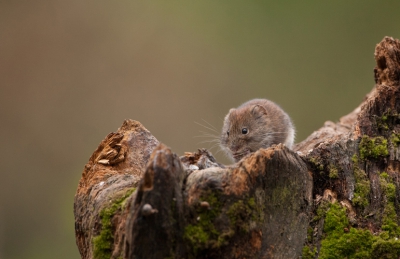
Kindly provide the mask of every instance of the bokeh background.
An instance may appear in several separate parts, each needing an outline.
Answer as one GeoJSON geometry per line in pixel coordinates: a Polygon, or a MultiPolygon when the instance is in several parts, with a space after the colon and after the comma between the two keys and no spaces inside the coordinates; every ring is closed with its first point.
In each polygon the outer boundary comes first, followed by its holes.
{"type": "MultiPolygon", "coordinates": [[[[100,142],[109,132],[114,131],[128,118],[138,120],[160,140],[179,154],[212,145],[201,141],[213,139],[196,136],[214,132],[195,123],[210,124],[219,131],[222,125],[222,119],[229,109],[255,97],[268,98],[280,104],[292,117],[297,128],[297,142],[301,141],[328,120],[336,121],[356,107],[373,86],[374,47],[385,35],[400,38],[400,1],[162,1],[113,1],[49,0],[21,1],[0,0],[0,154],[1,160],[0,185],[0,259],[80,258],[74,235],[73,198],[85,163],[100,142]]],[[[226,163],[226,159],[221,152],[216,155],[219,161],[226,163]]]]}

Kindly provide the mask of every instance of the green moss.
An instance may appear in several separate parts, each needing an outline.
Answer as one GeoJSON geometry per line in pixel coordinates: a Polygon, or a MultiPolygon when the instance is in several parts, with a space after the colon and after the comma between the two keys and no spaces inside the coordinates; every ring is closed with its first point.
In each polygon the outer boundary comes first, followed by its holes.
{"type": "Polygon", "coordinates": [[[400,228],[397,222],[397,217],[393,203],[389,202],[386,206],[384,210],[384,215],[382,221],[382,230],[387,232],[390,239],[391,238],[396,238],[400,237],[400,228]]]}
{"type": "Polygon", "coordinates": [[[399,146],[400,144],[400,134],[394,133],[392,134],[390,139],[393,145],[395,146],[399,146]]]}
{"type": "Polygon", "coordinates": [[[221,198],[215,193],[207,193],[200,197],[200,201],[207,201],[210,206],[208,209],[200,206],[196,208],[196,214],[197,221],[192,224],[188,224],[185,228],[184,233],[184,237],[192,251],[192,255],[197,256],[202,251],[212,248],[218,248],[227,244],[229,238],[239,231],[245,233],[249,233],[251,224],[260,220],[260,212],[262,208],[257,206],[254,198],[246,198],[236,201],[225,210],[221,203],[221,198]],[[221,217],[225,217],[228,216],[230,224],[227,226],[222,226],[218,223],[221,217]]]}
{"type": "Polygon", "coordinates": [[[390,202],[394,202],[396,197],[396,187],[394,183],[388,183],[387,186],[386,192],[387,198],[390,202]]]}
{"type": "Polygon", "coordinates": [[[352,227],[347,234],[342,231],[341,235],[340,233],[333,234],[328,237],[322,241],[321,245],[320,257],[318,257],[322,259],[333,258],[347,258],[349,259],[354,258],[358,258],[362,259],[367,258],[371,258],[371,250],[374,239],[372,235],[369,230],[359,230],[352,227]]]}
{"type": "Polygon", "coordinates": [[[255,208],[256,205],[255,200],[254,198],[250,198],[250,200],[249,198],[247,204],[248,202],[248,206],[252,207],[250,208],[255,208]]]}
{"type": "Polygon", "coordinates": [[[310,244],[313,240],[313,229],[310,227],[308,227],[307,232],[307,240],[310,244]]]}
{"type": "Polygon", "coordinates": [[[377,118],[376,119],[377,126],[379,129],[388,130],[389,128],[389,126],[387,120],[388,122],[388,118],[389,114],[387,113],[386,113],[381,116],[383,117],[377,118]]]}
{"type": "Polygon", "coordinates": [[[398,238],[400,235],[400,228],[398,224],[398,220],[394,205],[396,198],[396,187],[391,176],[389,176],[385,171],[380,174],[379,180],[380,186],[382,193],[386,199],[382,202],[385,204],[384,206],[382,222],[382,230],[385,232],[381,233],[382,238],[388,237],[384,239],[394,238],[398,238]]]}
{"type": "Polygon", "coordinates": [[[391,178],[386,172],[382,172],[380,175],[379,182],[380,180],[380,187],[382,192],[386,197],[387,201],[392,202],[394,202],[396,197],[396,187],[391,178]]]}
{"type": "Polygon", "coordinates": [[[352,200],[353,203],[358,206],[362,208],[364,208],[369,205],[369,198],[370,188],[370,183],[369,179],[366,174],[365,171],[360,169],[358,163],[358,158],[355,154],[352,158],[353,164],[353,169],[355,180],[355,185],[354,196],[352,200]]]}
{"type": "Polygon", "coordinates": [[[364,135],[361,140],[359,147],[360,157],[361,159],[376,158],[387,156],[388,154],[387,140],[385,138],[381,137],[377,137],[373,138],[369,137],[366,135],[364,135]]]}
{"type": "Polygon", "coordinates": [[[394,128],[394,126],[400,118],[400,114],[395,110],[389,109],[383,113],[381,117],[376,116],[374,117],[377,128],[381,130],[390,130],[394,128]]]}
{"type": "Polygon", "coordinates": [[[316,249],[317,248],[313,247],[313,235],[314,231],[312,227],[308,227],[307,232],[307,244],[303,247],[302,252],[302,257],[300,258],[307,259],[314,259],[316,254],[316,249]]]}
{"type": "Polygon", "coordinates": [[[392,114],[391,110],[389,109],[386,111],[385,111],[381,117],[376,117],[377,119],[377,124],[378,128],[385,130],[388,130],[389,128],[389,123],[390,123],[389,119],[392,119],[395,114],[392,114]]]}
{"type": "Polygon", "coordinates": [[[327,236],[321,242],[321,248],[319,258],[323,259],[332,258],[370,258],[373,241],[373,236],[368,230],[356,229],[352,228],[346,233],[344,228],[349,228],[349,223],[346,215],[345,208],[343,208],[337,203],[332,203],[326,215],[324,227],[324,232],[327,236]]]}
{"type": "MultiPolygon", "coordinates": [[[[346,210],[336,203],[330,205],[329,209],[326,214],[324,228],[324,232],[325,236],[321,242],[321,247],[319,257],[323,259],[338,258],[348,258],[346,259],[357,258],[369,259],[378,258],[385,258],[390,259],[399,258],[400,254],[400,242],[397,238],[399,234],[397,223],[390,221],[395,214],[394,207],[390,206],[389,207],[391,211],[386,211],[388,214],[383,221],[381,234],[379,236],[375,236],[368,230],[352,228],[349,225],[348,219],[346,215],[346,210]]],[[[303,248],[303,255],[309,256],[307,258],[312,258],[312,251],[308,248],[303,248]]]]}
{"type": "Polygon", "coordinates": [[[319,157],[311,157],[310,156],[309,161],[317,170],[322,171],[324,170],[324,165],[322,161],[321,161],[319,157]]]}
{"type": "Polygon", "coordinates": [[[398,259],[400,256],[400,240],[387,240],[378,239],[372,246],[372,258],[389,259],[398,259]]]}
{"type": "Polygon", "coordinates": [[[362,179],[358,181],[356,181],[354,195],[353,200],[352,200],[355,205],[363,208],[367,207],[369,205],[369,201],[368,196],[370,192],[370,182],[371,181],[362,179]]]}
{"type": "Polygon", "coordinates": [[[320,204],[318,206],[316,210],[316,215],[313,219],[313,221],[317,221],[325,217],[330,205],[329,201],[323,200],[322,200],[320,204]]]}
{"type": "Polygon", "coordinates": [[[353,163],[354,164],[358,166],[358,156],[355,154],[354,154],[351,159],[353,163]]]}
{"type": "Polygon", "coordinates": [[[400,240],[398,240],[400,233],[400,229],[394,203],[396,198],[396,187],[391,176],[385,172],[382,172],[379,176],[379,180],[381,191],[385,198],[383,202],[384,206],[382,222],[382,226],[381,227],[382,231],[379,236],[379,240],[373,245],[373,255],[377,258],[399,258],[400,254],[400,240]]]}
{"type": "Polygon", "coordinates": [[[387,174],[389,173],[383,172],[381,174],[380,172],[380,177],[383,179],[388,180],[390,176],[387,174]]]}
{"type": "Polygon", "coordinates": [[[305,259],[314,259],[316,254],[316,248],[313,249],[308,246],[304,246],[302,250],[302,257],[300,258],[305,259]]]}
{"type": "MultiPolygon", "coordinates": [[[[400,228],[398,224],[398,217],[395,210],[396,192],[396,186],[392,177],[386,172],[379,173],[379,182],[383,197],[383,201],[384,207],[382,213],[381,230],[379,235],[373,235],[369,230],[352,228],[349,223],[346,213],[346,209],[342,207],[338,203],[328,204],[322,202],[316,210],[317,218],[325,217],[323,232],[324,233],[318,257],[323,259],[332,258],[363,258],[367,259],[378,258],[399,258],[400,254],[400,228]]],[[[354,174],[356,183],[353,203],[359,206],[364,207],[369,204],[370,186],[370,181],[366,174],[359,166],[358,155],[352,156],[354,174]]],[[[311,245],[303,248],[303,258],[315,258],[311,245]]],[[[308,237],[307,242],[311,243],[312,239],[308,237]]]]}
{"type": "MultiPolygon", "coordinates": [[[[185,228],[185,232],[184,236],[193,246],[196,255],[199,248],[200,247],[206,247],[207,243],[210,238],[209,234],[210,233],[206,231],[211,227],[204,227],[204,223],[197,225],[189,225],[185,228]]],[[[215,233],[215,229],[212,229],[212,232],[215,233]]]]}
{"type": "Polygon", "coordinates": [[[246,233],[249,232],[249,226],[251,222],[252,221],[256,221],[257,217],[256,213],[253,213],[256,208],[256,206],[254,198],[251,198],[247,200],[240,200],[236,202],[230,206],[227,212],[227,214],[230,220],[231,228],[234,229],[238,228],[240,230],[246,233]]]}
{"type": "Polygon", "coordinates": [[[393,202],[388,202],[385,207],[384,209],[382,223],[382,231],[386,231],[387,233],[386,237],[391,238],[396,238],[400,237],[400,228],[397,222],[397,216],[393,202]]]}
{"type": "Polygon", "coordinates": [[[288,201],[294,199],[292,190],[287,186],[275,186],[277,187],[273,188],[272,193],[270,198],[271,200],[271,204],[279,206],[283,204],[287,204],[289,207],[286,208],[290,209],[290,202],[288,205],[288,201]]]}
{"type": "Polygon", "coordinates": [[[331,165],[328,166],[329,172],[329,177],[332,178],[338,178],[338,170],[335,166],[331,165]]]}
{"type": "Polygon", "coordinates": [[[340,204],[336,203],[331,203],[328,210],[326,214],[324,228],[324,232],[332,233],[343,232],[344,228],[348,227],[349,223],[347,218],[345,208],[341,207],[340,204]]]}
{"type": "Polygon", "coordinates": [[[100,215],[102,227],[99,235],[94,237],[92,240],[93,244],[93,255],[95,259],[110,259],[112,251],[112,247],[114,240],[112,226],[112,220],[113,216],[125,206],[125,200],[134,192],[136,188],[133,188],[126,191],[123,196],[117,199],[108,207],[101,210],[99,214],[100,215]]]}
{"type": "Polygon", "coordinates": [[[193,250],[193,254],[196,255],[198,251],[206,249],[212,247],[219,247],[225,244],[226,240],[225,240],[229,233],[220,233],[215,227],[214,223],[217,217],[221,214],[221,210],[222,206],[219,201],[218,196],[214,193],[209,193],[201,196],[201,201],[207,201],[210,206],[208,210],[199,206],[196,210],[198,216],[196,223],[187,225],[184,231],[184,238],[188,243],[193,250]]]}

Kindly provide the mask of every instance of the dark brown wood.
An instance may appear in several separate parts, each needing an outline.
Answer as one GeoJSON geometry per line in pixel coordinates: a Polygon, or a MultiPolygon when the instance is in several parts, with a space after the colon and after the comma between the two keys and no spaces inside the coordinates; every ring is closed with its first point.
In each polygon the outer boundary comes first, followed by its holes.
{"type": "MultiPolygon", "coordinates": [[[[350,228],[356,230],[347,236],[342,235],[356,245],[355,237],[364,230],[368,230],[373,240],[371,245],[367,245],[362,249],[368,252],[360,257],[358,250],[350,247],[346,258],[400,258],[399,225],[399,211],[400,186],[399,182],[400,166],[399,160],[400,108],[400,42],[389,37],[385,37],[376,47],[375,56],[378,65],[374,70],[375,74],[376,86],[366,97],[363,103],[348,115],[341,118],[338,123],[328,122],[304,141],[296,146],[295,150],[301,152],[304,160],[313,174],[313,196],[316,202],[309,228],[312,235],[308,239],[307,246],[315,251],[314,257],[310,255],[306,258],[331,258],[328,253],[341,250],[335,248],[335,243],[330,240],[330,249],[326,248],[328,241],[323,241],[329,234],[324,231],[324,216],[319,217],[318,210],[324,215],[327,211],[326,202],[333,203],[337,202],[346,209],[349,225],[342,230],[348,233],[350,228]],[[394,193],[389,194],[388,185],[395,187],[394,193]],[[391,227],[387,225],[389,221],[393,223],[391,227]],[[394,210],[391,215],[390,212],[393,205],[394,210]]],[[[345,254],[335,254],[338,259],[345,254]]]]}
{"type": "Polygon", "coordinates": [[[300,258],[345,258],[398,258],[400,254],[399,200],[400,196],[400,42],[386,36],[376,47],[375,54],[377,65],[374,71],[376,86],[353,112],[341,118],[337,123],[329,122],[291,150],[281,145],[259,150],[231,166],[225,166],[218,163],[208,151],[204,149],[178,157],[167,147],[159,143],[139,122],[127,120],[116,133],[110,133],[91,157],[83,172],[75,198],[74,211],[77,242],[82,258],[300,258]],[[343,218],[335,224],[334,218],[343,218]]]}
{"type": "Polygon", "coordinates": [[[168,258],[175,254],[182,254],[183,245],[184,209],[183,195],[182,190],[185,173],[178,157],[174,154],[168,148],[161,144],[154,151],[151,157],[145,173],[137,191],[136,199],[132,201],[131,209],[132,215],[127,225],[127,241],[126,258],[168,258]]]}

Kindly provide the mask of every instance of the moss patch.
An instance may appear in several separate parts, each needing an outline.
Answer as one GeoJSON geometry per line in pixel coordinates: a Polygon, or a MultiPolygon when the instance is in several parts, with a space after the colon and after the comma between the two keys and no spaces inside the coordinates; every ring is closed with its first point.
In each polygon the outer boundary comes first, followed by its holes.
{"type": "Polygon", "coordinates": [[[399,146],[400,144],[400,134],[396,133],[394,133],[392,134],[390,139],[393,145],[395,146],[399,146]]]}
{"type": "Polygon", "coordinates": [[[379,118],[378,116],[376,119],[377,127],[380,129],[384,130],[388,130],[389,128],[388,121],[389,113],[386,113],[382,115],[383,116],[379,118]]]}
{"type": "Polygon", "coordinates": [[[399,240],[386,240],[378,239],[372,246],[372,251],[371,258],[390,259],[398,259],[400,255],[400,244],[399,240]]]}
{"type": "Polygon", "coordinates": [[[387,232],[388,235],[384,235],[390,238],[396,238],[400,237],[400,228],[397,222],[397,216],[395,210],[394,204],[389,202],[386,206],[384,211],[384,215],[382,221],[382,230],[387,232]]]}
{"type": "Polygon", "coordinates": [[[381,137],[377,137],[373,138],[369,137],[366,135],[364,135],[361,140],[361,141],[359,145],[360,158],[363,159],[374,158],[376,159],[380,157],[388,156],[388,150],[387,141],[385,138],[381,137]]]}
{"type": "Polygon", "coordinates": [[[302,257],[300,258],[305,259],[314,259],[316,254],[316,248],[311,248],[308,246],[304,246],[302,250],[302,257]]]}
{"type": "Polygon", "coordinates": [[[379,178],[380,186],[382,193],[384,196],[384,200],[385,206],[383,211],[382,226],[382,230],[381,237],[385,239],[392,238],[396,238],[400,237],[400,228],[398,224],[398,219],[395,208],[396,191],[396,187],[391,176],[389,176],[386,172],[382,172],[379,178]]]}
{"type": "Polygon", "coordinates": [[[369,258],[371,254],[371,249],[373,241],[373,235],[367,230],[360,230],[352,228],[346,234],[344,230],[349,228],[349,224],[344,207],[343,209],[338,203],[333,203],[330,207],[326,215],[324,227],[324,232],[326,235],[325,239],[321,242],[320,258],[324,259],[329,258],[369,258]]]}
{"type": "Polygon", "coordinates": [[[380,180],[380,185],[382,192],[385,196],[388,202],[394,202],[396,197],[396,187],[394,183],[392,178],[385,172],[382,172],[380,175],[379,182],[380,180]]]}
{"type": "Polygon", "coordinates": [[[186,225],[184,232],[184,237],[191,251],[192,255],[197,256],[204,253],[209,249],[214,249],[226,245],[229,239],[236,233],[241,233],[246,234],[250,232],[252,223],[261,221],[260,214],[263,208],[257,206],[254,198],[243,197],[243,199],[233,202],[230,206],[225,209],[222,203],[223,197],[220,197],[218,193],[212,192],[208,192],[200,197],[200,201],[205,201],[209,204],[209,208],[199,206],[195,208],[196,218],[196,222],[186,225]],[[227,216],[229,220],[229,225],[221,225],[221,220],[227,216]]]}
{"type": "Polygon", "coordinates": [[[322,171],[324,170],[324,165],[322,161],[319,157],[311,157],[310,156],[309,161],[317,170],[322,171]]]}
{"type": "Polygon", "coordinates": [[[258,218],[256,214],[252,214],[252,213],[256,208],[255,202],[254,198],[250,198],[246,200],[240,200],[236,202],[230,206],[227,212],[227,214],[230,220],[231,228],[234,229],[238,228],[241,232],[248,233],[250,229],[249,229],[251,221],[256,221],[257,219],[258,218]]]}
{"type": "Polygon", "coordinates": [[[353,203],[357,206],[364,208],[369,205],[369,203],[370,183],[369,179],[366,174],[365,171],[360,169],[358,163],[358,158],[355,154],[352,158],[353,164],[353,169],[355,180],[355,185],[354,196],[352,200],[353,203]]]}
{"type": "Polygon", "coordinates": [[[222,205],[219,200],[217,194],[213,193],[208,193],[201,196],[200,199],[202,201],[206,201],[211,206],[207,209],[200,206],[196,207],[197,217],[197,223],[186,225],[184,232],[184,239],[188,241],[188,243],[192,249],[194,255],[197,255],[200,250],[211,248],[219,247],[225,243],[226,236],[230,236],[230,233],[220,233],[215,227],[214,223],[217,218],[221,213],[222,205]]]}
{"type": "Polygon", "coordinates": [[[208,223],[206,226],[204,220],[203,222],[199,222],[199,224],[197,225],[188,225],[185,229],[185,238],[191,243],[194,250],[194,252],[196,255],[199,248],[207,247],[207,244],[210,238],[210,235],[215,235],[219,234],[216,232],[215,228],[208,225],[208,223]]]}
{"type": "Polygon", "coordinates": [[[338,178],[338,174],[339,170],[333,165],[329,165],[328,167],[329,173],[329,177],[332,178],[338,178]]]}
{"type": "Polygon", "coordinates": [[[303,247],[302,252],[302,259],[314,259],[316,254],[316,247],[313,247],[313,229],[312,227],[308,227],[307,232],[307,244],[303,247]]]}
{"type": "MultiPolygon", "coordinates": [[[[376,258],[398,258],[400,255],[400,240],[394,237],[392,238],[388,235],[384,235],[374,236],[369,230],[350,228],[345,208],[343,208],[337,203],[331,204],[325,218],[324,231],[325,236],[321,243],[319,258],[325,259],[329,258],[361,258],[369,259],[376,258]]],[[[310,254],[311,250],[307,252],[307,249],[303,248],[303,253],[310,254]]],[[[384,225],[383,223],[382,228],[383,230],[384,225]]]]}
{"type": "Polygon", "coordinates": [[[109,259],[111,256],[112,248],[114,241],[112,225],[112,219],[115,214],[123,208],[125,204],[125,200],[134,192],[136,188],[128,189],[125,194],[121,197],[115,200],[109,207],[105,208],[100,211],[100,215],[102,227],[99,235],[92,239],[93,245],[93,255],[95,259],[109,259]]]}
{"type": "Polygon", "coordinates": [[[328,211],[330,205],[329,201],[323,200],[322,200],[320,204],[318,206],[316,210],[316,214],[314,218],[313,217],[313,221],[317,221],[326,216],[326,212],[328,211]]]}

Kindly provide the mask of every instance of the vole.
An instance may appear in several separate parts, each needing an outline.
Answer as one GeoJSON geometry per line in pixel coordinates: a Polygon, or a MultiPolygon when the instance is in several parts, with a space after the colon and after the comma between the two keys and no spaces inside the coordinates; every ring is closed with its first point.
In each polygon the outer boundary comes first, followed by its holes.
{"type": "Polygon", "coordinates": [[[283,143],[290,149],[293,144],[295,136],[295,128],[288,114],[281,109],[278,105],[273,102],[266,99],[254,99],[240,105],[239,107],[231,109],[224,119],[220,142],[221,147],[233,161],[237,162],[246,155],[254,152],[261,148],[267,148],[274,144],[283,143]]]}

